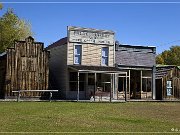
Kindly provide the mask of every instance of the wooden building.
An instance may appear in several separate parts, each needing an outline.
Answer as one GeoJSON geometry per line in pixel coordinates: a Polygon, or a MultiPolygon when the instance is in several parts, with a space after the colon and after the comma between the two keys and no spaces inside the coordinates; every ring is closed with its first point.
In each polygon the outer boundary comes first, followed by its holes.
{"type": "Polygon", "coordinates": [[[156,68],[156,96],[158,100],[173,100],[180,99],[180,68],[179,66],[169,65],[157,65],[156,68]]]}
{"type": "Polygon", "coordinates": [[[120,75],[118,76],[116,81],[118,81],[116,88],[118,89],[117,92],[119,98],[124,98],[125,91],[126,92],[126,94],[127,100],[132,99],[139,99],[148,100],[155,99],[155,66],[155,62],[156,48],[152,46],[147,46],[127,45],[123,45],[116,42],[116,49],[115,56],[117,67],[123,71],[127,72],[127,80],[125,76],[120,75]],[[127,87],[127,92],[125,90],[125,87],[127,87]]]}
{"type": "MultiPolygon", "coordinates": [[[[0,94],[1,98],[10,98],[15,96],[16,94],[11,92],[13,91],[24,90],[46,90],[48,89],[49,81],[49,52],[45,50],[44,49],[44,44],[40,42],[34,42],[34,40],[32,37],[28,37],[23,41],[15,41],[14,43],[14,47],[10,48],[9,49],[8,47],[6,52],[0,55],[0,94]]],[[[26,92],[21,94],[22,97],[40,97],[42,93],[40,92],[26,92]]]]}
{"type": "Polygon", "coordinates": [[[56,84],[54,89],[58,89],[60,90],[59,94],[59,98],[64,99],[70,99],[85,100],[89,99],[96,100],[105,100],[110,101],[114,99],[114,94],[115,86],[114,82],[115,78],[115,74],[122,74],[126,77],[126,72],[122,72],[117,68],[115,66],[115,44],[114,37],[115,33],[113,31],[93,29],[87,28],[75,27],[69,26],[67,30],[67,37],[61,39],[46,48],[48,50],[50,50],[50,75],[52,79],[52,84],[56,84]]]}

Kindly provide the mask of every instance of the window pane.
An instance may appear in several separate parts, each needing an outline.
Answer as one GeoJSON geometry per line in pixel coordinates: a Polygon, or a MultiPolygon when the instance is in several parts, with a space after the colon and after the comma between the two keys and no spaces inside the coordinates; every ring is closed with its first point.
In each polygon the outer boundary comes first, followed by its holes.
{"type": "Polygon", "coordinates": [[[108,57],[102,57],[102,65],[108,65],[108,57]]]}
{"type": "Polygon", "coordinates": [[[77,91],[77,82],[69,82],[70,86],[68,87],[70,87],[70,91],[77,91]]]}
{"type": "Polygon", "coordinates": [[[79,45],[77,45],[75,46],[74,57],[74,64],[81,64],[81,50],[82,48],[81,47],[83,46],[79,45]]]}
{"type": "Polygon", "coordinates": [[[103,47],[102,50],[102,65],[108,65],[108,47],[103,47]]]}
{"type": "Polygon", "coordinates": [[[107,47],[103,47],[102,50],[102,56],[104,56],[108,57],[108,48],[107,47]]]}
{"type": "Polygon", "coordinates": [[[77,54],[81,55],[81,46],[80,45],[76,45],[75,48],[75,54],[77,54]]]}
{"type": "Polygon", "coordinates": [[[106,57],[105,60],[105,65],[108,65],[108,57],[106,57]]]}
{"type": "Polygon", "coordinates": [[[80,74],[79,75],[79,80],[81,81],[85,81],[85,75],[86,74],[82,73],[80,74]]]}
{"type": "Polygon", "coordinates": [[[75,58],[75,64],[81,64],[81,56],[80,55],[76,55],[75,58]]]}
{"type": "Polygon", "coordinates": [[[102,64],[105,65],[105,59],[106,58],[102,57],[102,64]]]}
{"type": "Polygon", "coordinates": [[[84,91],[85,82],[84,84],[84,82],[80,82],[79,85],[79,91],[84,91]]]}
{"type": "Polygon", "coordinates": [[[78,79],[77,72],[70,72],[70,73],[69,77],[70,81],[77,81],[78,79]]]}

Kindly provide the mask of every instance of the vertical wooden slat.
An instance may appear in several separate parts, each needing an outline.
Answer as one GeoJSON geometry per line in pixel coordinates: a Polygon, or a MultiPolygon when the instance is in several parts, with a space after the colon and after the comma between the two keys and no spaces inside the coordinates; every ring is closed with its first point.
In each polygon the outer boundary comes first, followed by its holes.
{"type": "MultiPolygon", "coordinates": [[[[19,41],[15,42],[14,47],[14,48],[7,49],[6,66],[6,73],[7,71],[5,78],[5,95],[8,96],[12,96],[15,94],[12,94],[12,90],[20,90],[22,89],[27,90],[44,89],[48,89],[49,77],[49,52],[43,50],[43,44],[41,43],[35,42],[34,43],[32,38],[28,38],[24,41],[19,41]],[[23,62],[25,63],[23,67],[23,62]]],[[[35,93],[31,93],[27,92],[29,93],[22,93],[22,96],[36,96],[40,95],[40,92],[35,93]]]]}

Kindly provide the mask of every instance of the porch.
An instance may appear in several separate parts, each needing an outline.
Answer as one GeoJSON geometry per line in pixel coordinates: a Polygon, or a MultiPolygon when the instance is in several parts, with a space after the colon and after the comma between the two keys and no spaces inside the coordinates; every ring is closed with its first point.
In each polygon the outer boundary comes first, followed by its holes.
{"type": "MultiPolygon", "coordinates": [[[[76,99],[77,101],[81,100],[100,101],[105,101],[110,102],[118,100],[120,100],[117,96],[118,90],[116,87],[116,77],[120,75],[122,75],[126,77],[127,79],[127,73],[125,72],[119,71],[121,70],[115,67],[111,67],[93,66],[79,66],[71,65],[73,66],[68,66],[69,74],[69,81],[68,90],[66,94],[67,95],[67,99],[76,99]]],[[[120,99],[123,101],[126,100],[126,94],[124,94],[124,99],[120,99]]]]}

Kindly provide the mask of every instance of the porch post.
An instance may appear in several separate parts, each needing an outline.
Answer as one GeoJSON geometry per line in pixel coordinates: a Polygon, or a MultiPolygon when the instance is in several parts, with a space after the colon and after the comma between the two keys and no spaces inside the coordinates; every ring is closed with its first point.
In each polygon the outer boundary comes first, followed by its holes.
{"type": "Polygon", "coordinates": [[[118,88],[119,78],[119,74],[116,74],[116,91],[117,101],[118,99],[118,88]]]}
{"type": "Polygon", "coordinates": [[[112,102],[112,85],[113,83],[112,78],[112,74],[110,74],[111,83],[110,96],[110,102],[112,102]]]}
{"type": "Polygon", "coordinates": [[[131,89],[130,84],[130,76],[131,78],[130,73],[130,69],[129,72],[129,99],[131,96],[131,94],[130,87],[131,89]]]}
{"type": "Polygon", "coordinates": [[[94,90],[94,100],[95,102],[95,98],[96,86],[97,88],[96,83],[96,72],[95,74],[95,83],[94,87],[95,85],[94,90]]]}
{"type": "Polygon", "coordinates": [[[78,73],[78,84],[77,97],[77,101],[79,101],[79,71],[78,73]]]}
{"type": "Polygon", "coordinates": [[[140,100],[141,98],[142,86],[142,71],[141,69],[140,78],[140,100]]]}
{"type": "MultiPolygon", "coordinates": [[[[127,101],[127,71],[126,73],[126,82],[125,86],[126,84],[125,91],[125,101],[127,101]]],[[[124,80],[124,79],[123,78],[123,80],[124,80]]],[[[124,83],[124,82],[123,81],[123,83],[124,83]]]]}
{"type": "Polygon", "coordinates": [[[163,100],[164,96],[165,98],[164,91],[164,81],[162,76],[162,86],[161,84],[162,89],[161,87],[162,95],[161,93],[162,99],[160,100],[163,100]]]}
{"type": "Polygon", "coordinates": [[[156,75],[155,77],[156,70],[156,66],[154,64],[152,71],[152,88],[153,98],[151,99],[156,99],[156,84],[154,83],[156,83],[155,79],[156,75]]]}

